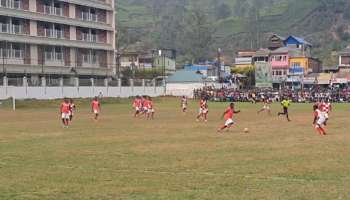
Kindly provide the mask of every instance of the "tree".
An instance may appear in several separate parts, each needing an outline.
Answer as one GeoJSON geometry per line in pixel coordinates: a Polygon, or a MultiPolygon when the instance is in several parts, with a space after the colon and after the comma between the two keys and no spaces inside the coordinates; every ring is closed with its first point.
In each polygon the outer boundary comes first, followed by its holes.
{"type": "Polygon", "coordinates": [[[194,5],[189,11],[185,19],[184,30],[182,37],[182,41],[178,41],[182,43],[182,51],[187,53],[190,59],[195,62],[206,61],[209,57],[211,51],[211,47],[213,42],[213,38],[214,30],[209,22],[207,14],[200,6],[194,5]]]}
{"type": "Polygon", "coordinates": [[[224,3],[220,4],[218,7],[217,6],[215,11],[216,19],[224,19],[230,16],[231,16],[232,12],[230,8],[226,3],[224,3]]]}

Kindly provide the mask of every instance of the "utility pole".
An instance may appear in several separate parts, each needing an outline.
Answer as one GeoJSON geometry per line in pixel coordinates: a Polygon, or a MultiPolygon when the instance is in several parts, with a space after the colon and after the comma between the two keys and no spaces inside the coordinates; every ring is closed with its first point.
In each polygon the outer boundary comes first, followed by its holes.
{"type": "Polygon", "coordinates": [[[217,71],[218,81],[220,79],[221,65],[221,48],[218,48],[217,53],[217,71]]]}

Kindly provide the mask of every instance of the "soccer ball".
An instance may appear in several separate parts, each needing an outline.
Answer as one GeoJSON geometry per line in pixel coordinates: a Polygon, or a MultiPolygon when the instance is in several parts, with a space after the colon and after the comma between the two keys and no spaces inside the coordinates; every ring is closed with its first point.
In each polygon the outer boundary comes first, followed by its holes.
{"type": "Polygon", "coordinates": [[[249,133],[249,129],[248,128],[244,128],[244,133],[249,133]]]}

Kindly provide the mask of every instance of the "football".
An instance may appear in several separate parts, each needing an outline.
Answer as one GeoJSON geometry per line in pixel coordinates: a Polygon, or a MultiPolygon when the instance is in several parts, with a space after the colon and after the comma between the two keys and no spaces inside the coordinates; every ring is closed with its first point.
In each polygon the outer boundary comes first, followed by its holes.
{"type": "Polygon", "coordinates": [[[249,129],[248,128],[244,128],[244,133],[249,133],[249,129]]]}

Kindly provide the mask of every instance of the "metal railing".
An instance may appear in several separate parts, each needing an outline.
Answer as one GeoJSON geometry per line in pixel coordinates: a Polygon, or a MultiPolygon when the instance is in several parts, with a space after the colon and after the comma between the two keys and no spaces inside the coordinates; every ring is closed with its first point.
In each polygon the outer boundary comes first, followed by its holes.
{"type": "Polygon", "coordinates": [[[0,0],[0,7],[10,8],[15,9],[21,9],[21,1],[17,0],[0,0]]]}
{"type": "Polygon", "coordinates": [[[101,87],[105,86],[105,79],[94,79],[94,86],[101,86],[101,87]]]}
{"type": "Polygon", "coordinates": [[[87,12],[81,12],[81,19],[85,21],[90,21],[97,22],[97,16],[98,15],[87,12]]]}
{"type": "Polygon", "coordinates": [[[3,33],[9,33],[10,28],[9,30],[9,28],[10,24],[0,23],[0,32],[3,33]]]}
{"type": "Polygon", "coordinates": [[[54,61],[63,62],[63,53],[53,52],[46,52],[44,53],[45,55],[45,61],[54,61]]]}
{"type": "Polygon", "coordinates": [[[17,78],[7,78],[8,83],[6,84],[9,86],[16,86],[18,87],[23,86],[23,78],[19,77],[17,78]]]}
{"type": "Polygon", "coordinates": [[[13,58],[19,59],[23,58],[23,50],[9,49],[0,49],[0,58],[12,59],[13,58]]]}
{"type": "Polygon", "coordinates": [[[92,84],[91,79],[87,78],[79,78],[79,86],[92,86],[92,84]]]}
{"type": "Polygon", "coordinates": [[[24,30],[23,25],[8,24],[4,23],[0,23],[0,32],[3,33],[8,33],[19,34],[23,34],[24,30]]]}
{"type": "MultiPolygon", "coordinates": [[[[150,79],[137,79],[133,80],[127,79],[123,79],[117,80],[119,79],[105,78],[107,79],[101,78],[80,78],[73,76],[53,76],[49,75],[45,76],[42,80],[42,76],[36,75],[31,75],[27,76],[20,77],[20,76],[15,77],[7,76],[7,86],[24,87],[43,87],[44,85],[47,87],[89,87],[93,86],[98,87],[143,87],[141,86],[150,87],[155,87],[153,86],[159,87],[163,86],[163,81],[161,80],[154,85],[155,81],[150,79]],[[133,82],[133,85],[130,83],[133,82]]],[[[0,86],[4,86],[4,74],[0,78],[0,86]]]]}
{"type": "Polygon", "coordinates": [[[12,25],[12,33],[17,34],[23,34],[23,25],[12,25]]]}
{"type": "Polygon", "coordinates": [[[59,8],[51,6],[44,5],[44,13],[46,14],[53,15],[62,16],[63,14],[63,9],[61,8],[59,8]]]}
{"type": "Polygon", "coordinates": [[[63,32],[62,30],[50,29],[44,29],[45,37],[55,38],[59,39],[63,39],[63,32]]]}
{"type": "Polygon", "coordinates": [[[46,86],[51,87],[56,87],[60,86],[60,78],[56,78],[46,77],[46,86]]]}
{"type": "Polygon", "coordinates": [[[93,42],[97,42],[97,35],[95,34],[83,33],[82,36],[82,40],[84,41],[93,42]]]}
{"type": "Polygon", "coordinates": [[[84,54],[86,55],[82,55],[83,64],[97,64],[98,62],[98,60],[97,55],[90,55],[90,54],[88,55],[84,54]]]}

